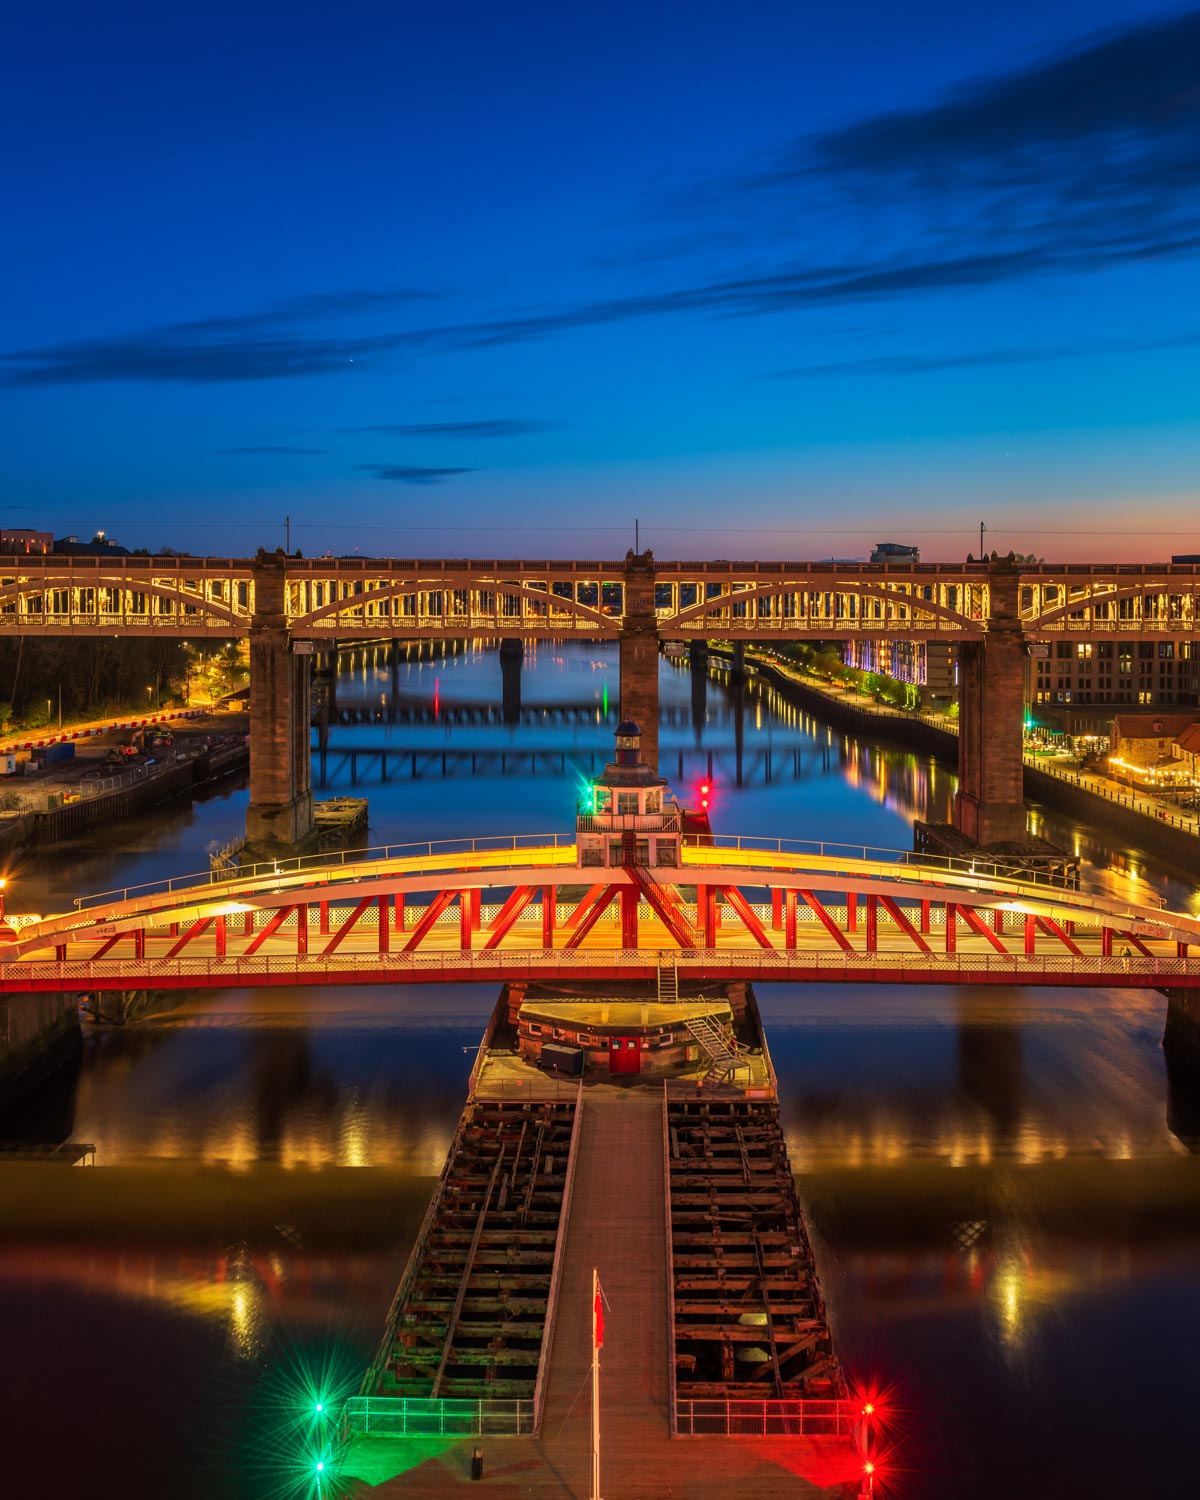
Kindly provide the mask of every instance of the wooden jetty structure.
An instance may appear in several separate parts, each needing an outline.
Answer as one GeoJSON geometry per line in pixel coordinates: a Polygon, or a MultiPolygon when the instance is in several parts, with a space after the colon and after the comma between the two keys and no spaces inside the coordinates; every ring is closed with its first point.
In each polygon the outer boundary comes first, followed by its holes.
{"type": "MultiPolygon", "coordinates": [[[[385,1338],[357,1396],[344,1403],[339,1494],[387,1496],[449,1496],[482,1470],[482,1489],[549,1500],[590,1500],[592,1275],[598,1269],[608,1306],[602,1363],[603,1500],[674,1494],[758,1497],[869,1495],[869,1421],[838,1365],[780,1125],[774,1076],[751,989],[740,985],[722,988],[746,1066],[718,1068],[700,1046],[667,1075],[626,1076],[598,1048],[582,1077],[562,1077],[521,1054],[519,1022],[525,987],[504,987],[472,1070],[469,1096],[390,1313],[385,1338]]],[[[641,998],[652,1029],[662,1018],[651,986],[604,993],[581,985],[557,1003],[578,1008],[581,1028],[604,1007],[621,1016],[641,998]]]]}
{"type": "Polygon", "coordinates": [[[399,1406],[376,1405],[376,1422],[390,1420],[397,1431],[468,1412],[481,1431],[533,1432],[536,1428],[542,1394],[540,1378],[553,1321],[553,1275],[579,1120],[578,1098],[509,1100],[473,1095],[463,1112],[421,1234],[394,1303],[382,1355],[365,1384],[377,1398],[402,1398],[399,1406]]]}
{"type": "Polygon", "coordinates": [[[779,1433],[787,1433],[789,1421],[836,1416],[847,1389],[833,1352],[831,1335],[783,1137],[776,1100],[682,1097],[668,1093],[664,1103],[668,1143],[669,1225],[675,1374],[675,1430],[695,1435],[755,1418],[757,1402],[768,1401],[770,1419],[779,1433]]]}

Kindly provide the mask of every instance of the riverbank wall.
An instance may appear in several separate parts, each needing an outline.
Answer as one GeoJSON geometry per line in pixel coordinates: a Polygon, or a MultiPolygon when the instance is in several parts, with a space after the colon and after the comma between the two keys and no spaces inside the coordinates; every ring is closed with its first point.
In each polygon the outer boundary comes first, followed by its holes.
{"type": "Polygon", "coordinates": [[[26,812],[6,826],[0,836],[0,845],[6,852],[37,847],[46,847],[136,815],[185,793],[195,794],[213,782],[249,768],[248,744],[208,751],[177,760],[127,784],[93,797],[85,797],[42,812],[26,812]]]}
{"type": "Polygon", "coordinates": [[[56,1070],[77,1056],[83,1044],[76,997],[70,994],[50,993],[13,993],[0,996],[0,1110],[13,1105],[56,1070]]]}

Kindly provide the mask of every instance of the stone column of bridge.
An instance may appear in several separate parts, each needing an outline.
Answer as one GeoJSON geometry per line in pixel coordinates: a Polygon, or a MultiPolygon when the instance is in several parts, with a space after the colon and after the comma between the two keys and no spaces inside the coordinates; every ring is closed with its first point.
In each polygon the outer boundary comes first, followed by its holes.
{"type": "Polygon", "coordinates": [[[990,606],[983,639],[959,644],[959,786],[955,796],[953,820],[960,832],[981,845],[1026,839],[1026,816],[1023,791],[1024,645],[1019,612],[1019,575],[1014,562],[994,559],[989,570],[990,606]]]}
{"type": "Polygon", "coordinates": [[[659,642],[655,600],[653,554],[648,550],[641,554],[628,553],[624,573],[624,618],[620,641],[620,707],[622,718],[636,722],[641,730],[641,759],[654,770],[658,770],[659,689],[659,642]]]}
{"type": "Polygon", "coordinates": [[[1176,988],[1165,989],[1168,1005],[1163,1045],[1169,1065],[1176,1067],[1191,1084],[1200,1084],[1200,989],[1176,988]]]}
{"type": "Polygon", "coordinates": [[[250,798],[246,819],[247,840],[251,844],[298,846],[310,835],[314,827],[311,788],[309,656],[295,654],[286,621],[284,560],[281,553],[272,556],[261,553],[253,565],[255,608],[250,630],[250,798]]]}
{"type": "Polygon", "coordinates": [[[502,721],[507,725],[519,725],[521,714],[521,697],[524,644],[519,638],[503,638],[500,644],[499,652],[502,680],[502,721]]]}

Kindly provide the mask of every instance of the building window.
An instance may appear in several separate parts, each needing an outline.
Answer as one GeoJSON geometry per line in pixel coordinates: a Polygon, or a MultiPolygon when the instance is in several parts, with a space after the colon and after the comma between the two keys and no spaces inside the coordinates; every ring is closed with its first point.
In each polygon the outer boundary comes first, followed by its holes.
{"type": "Polygon", "coordinates": [[[619,792],[617,802],[617,810],[619,815],[636,815],[638,811],[638,793],[619,792]]]}

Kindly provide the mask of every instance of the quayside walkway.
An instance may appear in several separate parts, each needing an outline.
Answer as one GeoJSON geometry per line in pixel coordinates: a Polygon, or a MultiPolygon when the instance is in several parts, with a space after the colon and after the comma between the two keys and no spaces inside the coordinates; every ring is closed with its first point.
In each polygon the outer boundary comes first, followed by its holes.
{"type": "Polygon", "coordinates": [[[850,1441],[711,1437],[671,1438],[669,1415],[669,1313],[662,1094],[633,1082],[585,1085],[577,1164],[562,1261],[559,1297],[540,1438],[471,1438],[441,1442],[428,1438],[356,1438],[342,1463],[339,1478],[349,1496],[445,1496],[470,1487],[470,1492],[538,1500],[585,1500],[589,1493],[590,1441],[591,1278],[596,1267],[607,1303],[601,1382],[602,1444],[601,1476],[603,1500],[644,1500],[648,1496],[679,1497],[683,1500],[766,1500],[854,1494],[862,1465],[850,1441]],[[484,1480],[471,1483],[471,1454],[478,1445],[484,1449],[484,1480]]]}

